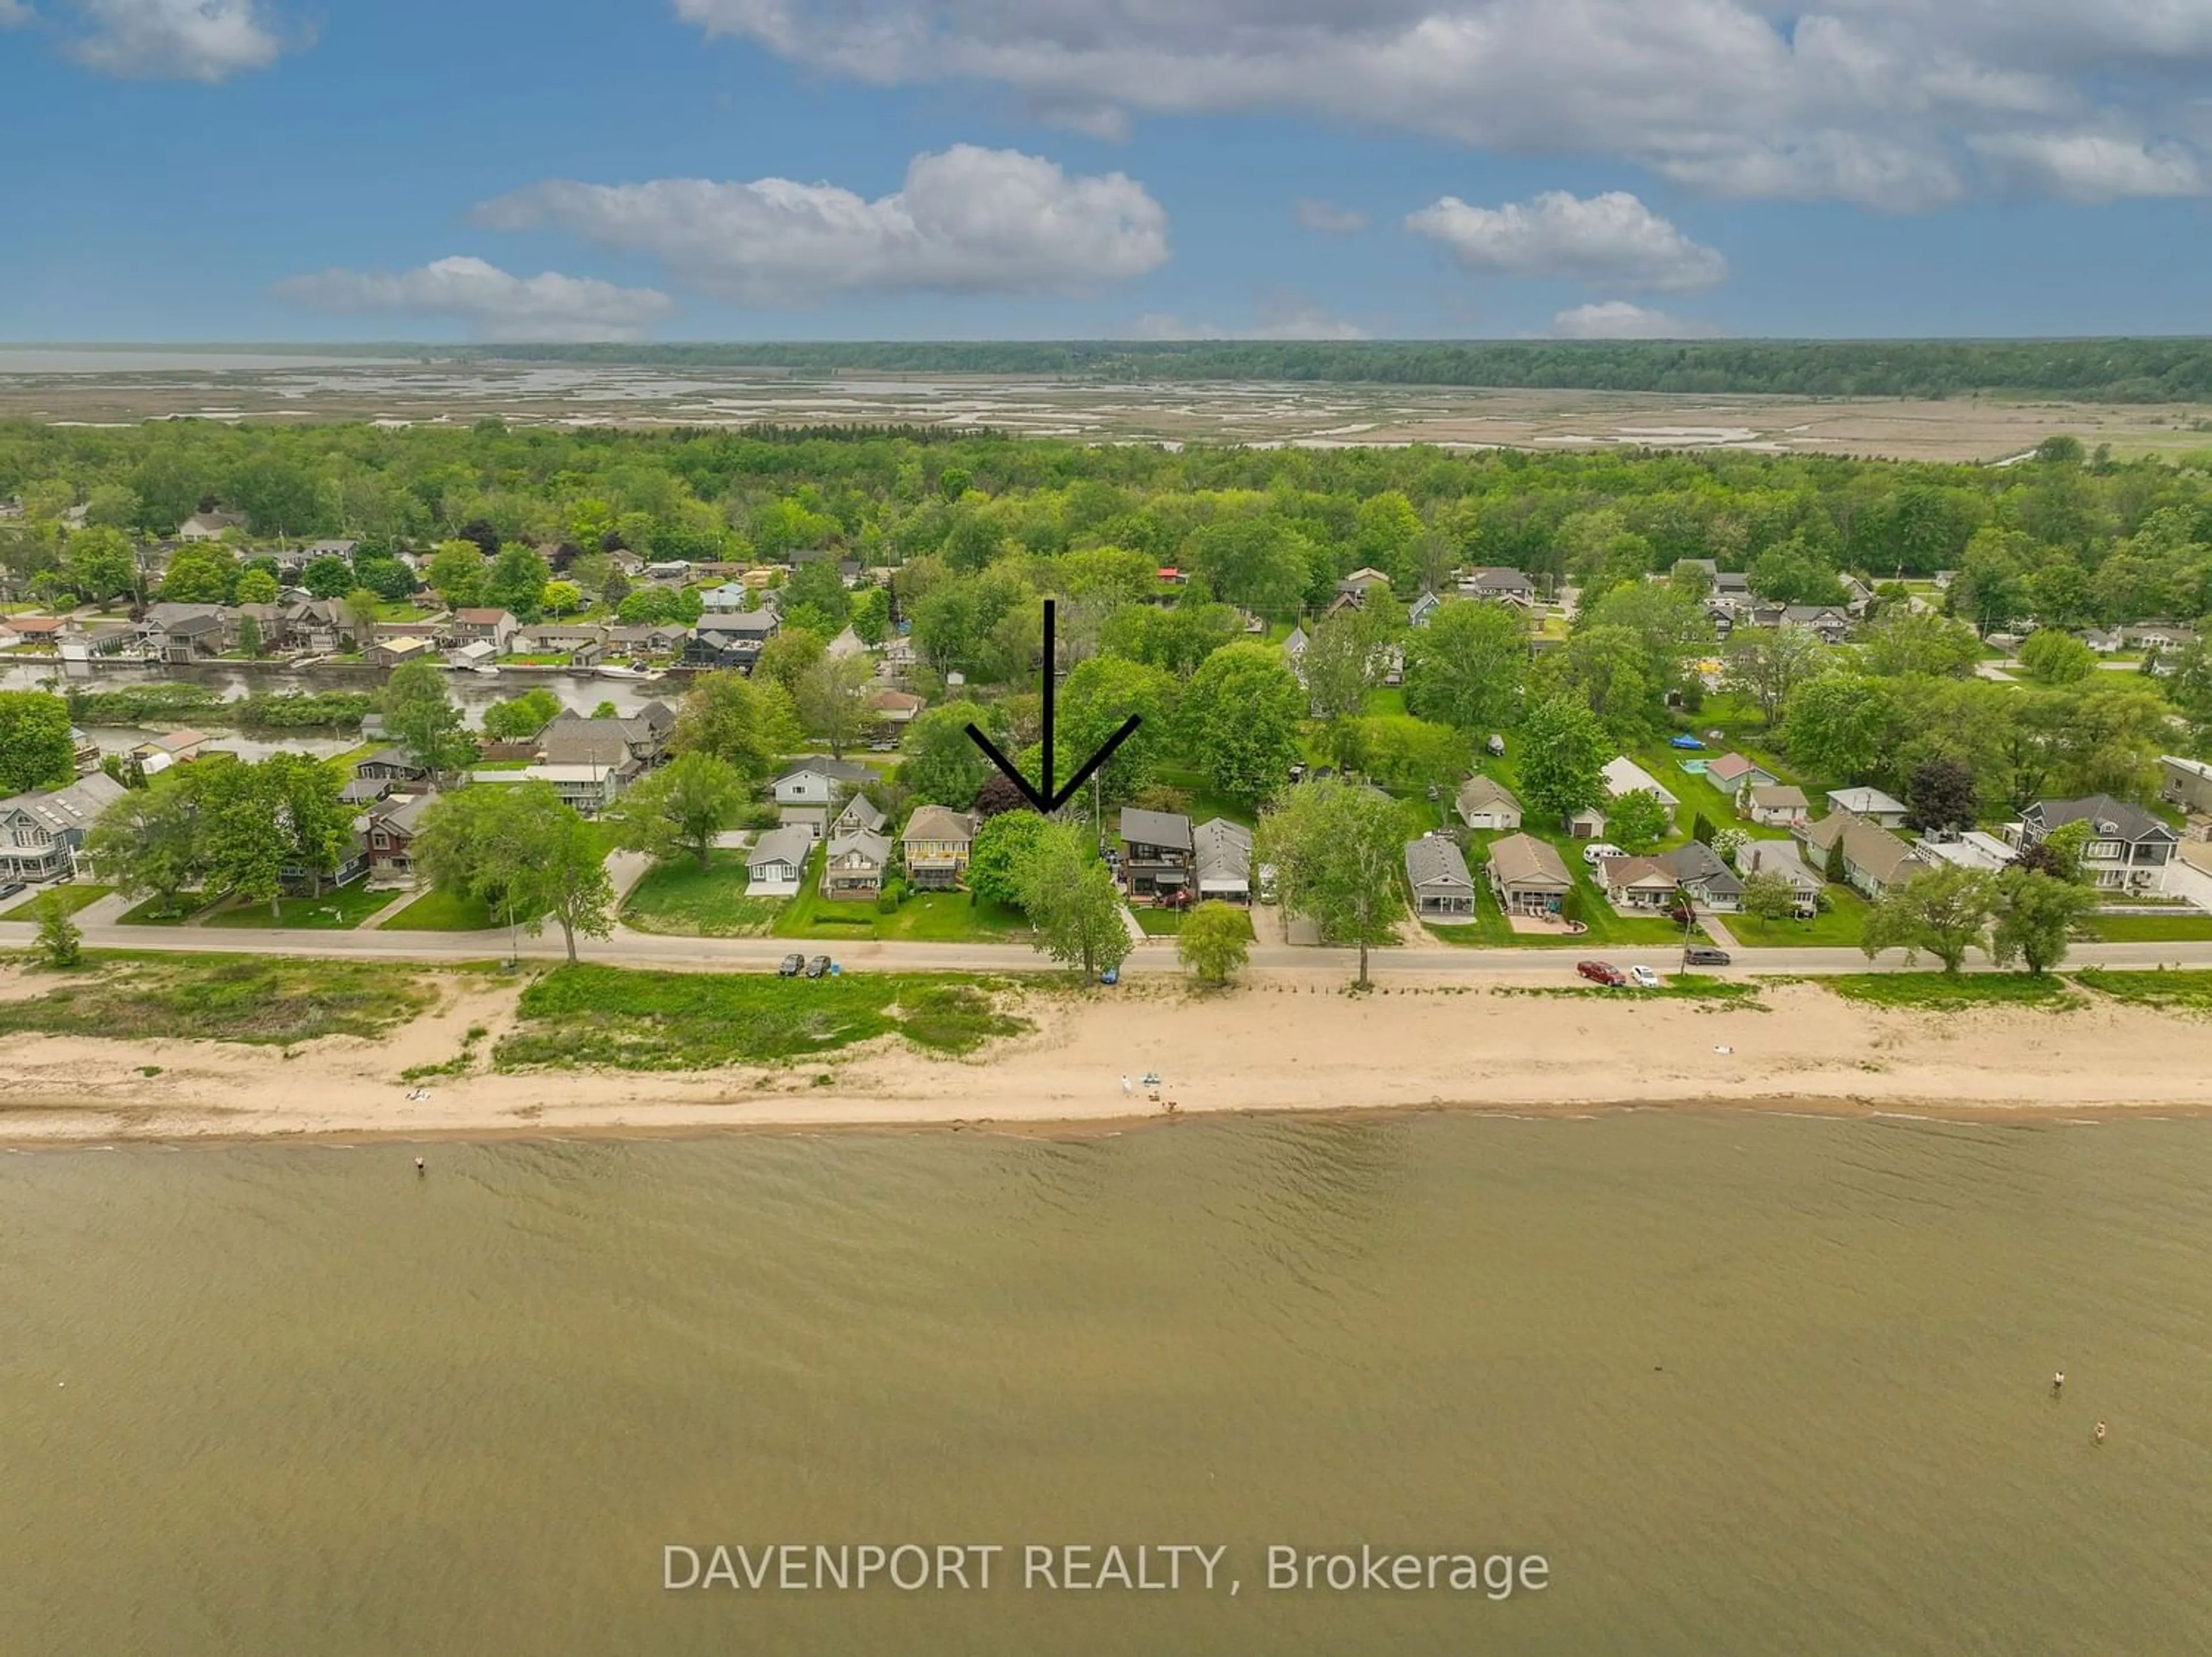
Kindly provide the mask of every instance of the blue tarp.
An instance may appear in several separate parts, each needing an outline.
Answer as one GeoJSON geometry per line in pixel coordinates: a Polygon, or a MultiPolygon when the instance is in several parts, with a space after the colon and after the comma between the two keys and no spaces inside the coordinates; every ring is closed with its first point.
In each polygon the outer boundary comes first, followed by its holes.
{"type": "Polygon", "coordinates": [[[1702,750],[1705,744],[1697,737],[1686,735],[1679,735],[1670,739],[1670,746],[1678,750],[1702,750]]]}

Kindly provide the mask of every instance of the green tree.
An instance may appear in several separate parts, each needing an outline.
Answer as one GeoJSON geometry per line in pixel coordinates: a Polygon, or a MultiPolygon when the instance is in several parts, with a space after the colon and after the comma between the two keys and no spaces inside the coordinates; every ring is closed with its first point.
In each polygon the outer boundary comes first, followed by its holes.
{"type": "Polygon", "coordinates": [[[1200,983],[1214,986],[1224,985],[1247,965],[1251,928],[1249,916],[1241,907],[1218,900],[1199,902],[1183,918],[1177,938],[1178,960],[1200,983]]]}
{"type": "Polygon", "coordinates": [[[2097,671],[2095,654],[2085,642],[2056,628],[2045,627],[2031,634],[2021,646],[2017,653],[2022,666],[2045,684],[2060,685],[2079,683],[2097,671]]]}
{"type": "Polygon", "coordinates": [[[1325,944],[1358,947],[1357,986],[1368,986],[1370,948],[1391,943],[1406,906],[1401,871],[1406,844],[1404,821],[1398,804],[1385,795],[1332,778],[1302,783],[1286,791],[1278,808],[1262,817],[1255,835],[1255,861],[1276,867],[1278,896],[1285,913],[1313,919],[1325,944]]]}
{"type": "Polygon", "coordinates": [[[1527,622],[1521,612],[1502,604],[1449,600],[1436,608],[1425,626],[1413,631],[1407,643],[1406,695],[1408,709],[1423,718],[1445,723],[1475,738],[1510,725],[1516,713],[1530,656],[1527,622]]]}
{"type": "Polygon", "coordinates": [[[1603,804],[1607,796],[1601,769],[1612,748],[1595,717],[1587,707],[1571,697],[1554,695],[1538,703],[1530,712],[1522,732],[1519,779],[1521,798],[1540,816],[1559,823],[1578,812],[1603,804]]]}
{"type": "Polygon", "coordinates": [[[890,597],[884,588],[872,586],[854,594],[848,622],[859,639],[872,646],[881,645],[890,634],[890,597]]]}
{"type": "Polygon", "coordinates": [[[1301,663],[1309,707],[1323,724],[1323,738],[1338,766],[1350,765],[1354,751],[1350,744],[1353,725],[1364,710],[1374,678],[1376,646],[1360,613],[1346,611],[1323,621],[1313,631],[1301,663]]]}
{"type": "Polygon", "coordinates": [[[775,683],[752,680],[733,671],[705,674],[694,680],[678,708],[670,746],[678,753],[696,752],[710,755],[730,765],[750,789],[762,786],[799,742],[798,722],[788,697],[775,683]]]}
{"type": "Polygon", "coordinates": [[[1939,960],[1946,974],[1958,973],[1970,948],[1986,945],[1986,937],[1996,897],[1995,879],[1984,871],[1949,865],[1917,873],[1903,884],[1884,892],[1867,914],[1861,944],[1869,961],[1891,947],[1902,947],[1908,967],[1923,949],[1939,960]]]}
{"type": "Polygon", "coordinates": [[[1996,883],[1994,923],[1989,948],[1993,960],[2002,968],[2019,959],[2031,974],[2039,975],[2063,962],[2069,943],[2098,905],[2094,891],[2038,870],[2016,867],[2005,871],[1996,883]]]}
{"type": "Polygon", "coordinates": [[[1182,719],[1189,750],[1214,790],[1247,805],[1267,798],[1283,785],[1300,751],[1300,727],[1306,696],[1277,650],[1258,644],[1237,644],[1219,648],[1206,659],[1184,695],[1182,719]]]}
{"type": "Polygon", "coordinates": [[[242,604],[268,604],[276,602],[280,589],[276,577],[264,569],[249,568],[240,574],[235,589],[237,601],[242,604]]]}
{"type": "Polygon", "coordinates": [[[379,593],[367,587],[355,587],[348,592],[343,601],[343,611],[347,628],[358,647],[364,649],[374,640],[380,611],[379,593]]]}
{"type": "Polygon", "coordinates": [[[752,676],[756,681],[767,680],[779,685],[796,701],[799,685],[806,671],[823,658],[825,638],[811,629],[784,625],[764,643],[754,664],[752,676]]]}
{"type": "Polygon", "coordinates": [[[1897,749],[1901,734],[1896,701],[1887,681],[1856,674],[1832,671],[1802,683],[1790,695],[1782,729],[1782,741],[1800,773],[1842,783],[1862,783],[1877,775],[1897,749]]]}
{"type": "Polygon", "coordinates": [[[1644,789],[1631,789],[1612,798],[1606,821],[1606,837],[1633,854],[1648,851],[1667,835],[1668,825],[1666,810],[1656,795],[1644,789]]]}
{"type": "Polygon", "coordinates": [[[801,675],[794,698],[803,727],[828,743],[833,757],[841,758],[847,749],[873,725],[870,701],[873,689],[873,664],[865,656],[831,657],[824,654],[801,675]]]}
{"type": "Polygon", "coordinates": [[[34,947],[41,961],[50,968],[64,971],[79,966],[82,956],[82,932],[72,919],[72,911],[67,895],[58,888],[42,893],[33,907],[38,923],[34,947]]]}
{"type": "Polygon", "coordinates": [[[1789,918],[1796,913],[1796,897],[1795,887],[1787,877],[1773,870],[1756,871],[1745,878],[1741,902],[1745,913],[1770,924],[1789,918]]]}
{"type": "Polygon", "coordinates": [[[1121,901],[1108,870],[1098,861],[1086,834],[1069,825],[1050,822],[1036,840],[1023,864],[1022,906],[1037,927],[1036,947],[1063,964],[1078,967],[1089,977],[1119,965],[1133,947],[1124,919],[1121,901]]]}
{"type": "Polygon", "coordinates": [[[1937,832],[1972,828],[1978,816],[1979,795],[1972,769],[1963,761],[1951,755],[1938,753],[1920,762],[1912,772],[1905,791],[1908,825],[1918,830],[1937,832]]]}
{"type": "Polygon", "coordinates": [[[424,583],[436,592],[449,610],[480,606],[486,598],[487,563],[482,550],[470,541],[454,540],[442,543],[434,551],[423,570],[424,583]]]}
{"type": "Polygon", "coordinates": [[[1059,689],[1056,737],[1079,763],[1095,752],[1133,715],[1141,719],[1139,728],[1118,747],[1099,774],[1104,794],[1123,800],[1152,785],[1172,748],[1180,687],[1167,671],[1119,657],[1102,655],[1089,659],[1071,670],[1059,689]]]}
{"type": "Polygon", "coordinates": [[[1913,675],[1962,677],[1973,673],[1981,658],[1981,640],[1972,628],[1937,615],[1900,608],[1887,613],[1864,630],[1861,652],[1862,665],[1866,672],[1886,678],[1913,675]]]}
{"type": "Polygon", "coordinates": [[[1047,820],[1031,810],[1015,808],[987,817],[975,831],[970,851],[966,882],[974,900],[1022,907],[1025,901],[1025,869],[1048,826],[1047,820]]]}
{"type": "Polygon", "coordinates": [[[1774,724],[1796,688],[1826,670],[1832,659],[1832,653],[1808,628],[1790,625],[1772,628],[1739,626],[1730,632],[1723,651],[1723,685],[1755,702],[1766,723],[1774,724]]]}
{"type": "Polygon", "coordinates": [[[486,737],[501,742],[520,741],[536,735],[562,713],[563,707],[558,697],[547,688],[536,687],[515,697],[495,702],[484,710],[482,723],[486,737]]]}
{"type": "Polygon", "coordinates": [[[967,734],[971,723],[1005,748],[1005,733],[988,710],[974,702],[957,701],[924,711],[909,724],[902,744],[901,784],[916,801],[967,810],[994,768],[967,734]]]}
{"type": "Polygon", "coordinates": [[[542,612],[542,600],[550,575],[544,559],[531,546],[517,544],[504,547],[490,562],[483,583],[485,602],[492,606],[504,609],[524,622],[537,622],[542,612]]]}
{"type": "Polygon", "coordinates": [[[101,880],[118,888],[126,898],[157,897],[161,915],[178,913],[180,895],[196,887],[200,878],[197,807],[190,780],[198,768],[177,768],[144,789],[134,789],[106,808],[88,832],[83,854],[101,880]]]}
{"type": "Polygon", "coordinates": [[[137,559],[129,538],[118,528],[96,526],[77,531],[70,536],[63,553],[63,567],[73,589],[96,604],[134,592],[137,576],[137,559]]]}
{"type": "Polygon", "coordinates": [[[74,779],[76,747],[68,705],[62,698],[39,691],[0,691],[0,798],[65,786],[74,779]]]}
{"type": "MultiPolygon", "coordinates": [[[[343,800],[345,774],[340,766],[303,754],[279,751],[252,767],[256,787],[280,836],[281,859],[284,867],[307,875],[312,895],[320,896],[324,881],[332,877],[352,845],[354,812],[343,800]]],[[[271,894],[272,919],[278,913],[271,894]]]]}
{"type": "Polygon", "coordinates": [[[197,799],[197,859],[209,893],[227,895],[246,906],[267,902],[275,916],[289,841],[279,817],[280,804],[270,776],[259,767],[234,761],[202,762],[191,768],[191,783],[197,799]]]}
{"type": "Polygon", "coordinates": [[[313,596],[319,598],[337,598],[350,590],[356,582],[353,566],[344,558],[326,555],[309,560],[301,572],[301,585],[313,596]]]}
{"type": "Polygon", "coordinates": [[[616,826],[618,845],[662,858],[679,848],[691,853],[702,871],[710,865],[710,853],[717,836],[737,822],[749,804],[751,793],[744,778],[728,763],[707,753],[687,753],[636,783],[617,799],[609,813],[616,826]]]}
{"type": "Polygon", "coordinates": [[[541,610],[544,615],[559,617],[574,615],[586,608],[583,589],[575,581],[557,580],[546,582],[541,598],[541,610]]]}
{"type": "Polygon", "coordinates": [[[394,668],[379,697],[379,706],[389,733],[416,764],[437,777],[459,770],[474,759],[475,745],[463,728],[463,715],[450,697],[442,669],[429,660],[414,660],[394,668]]]}
{"type": "Polygon", "coordinates": [[[228,550],[209,543],[184,547],[174,555],[165,573],[159,596],[165,602],[205,604],[230,603],[239,572],[235,559],[228,550]]]}
{"type": "Polygon", "coordinates": [[[258,622],[253,616],[248,615],[240,617],[238,623],[238,649],[249,659],[258,659],[263,653],[264,643],[262,630],[258,622]]]}
{"type": "Polygon", "coordinates": [[[435,885],[480,899],[506,924],[538,934],[549,917],[562,927],[569,962],[577,961],[576,938],[610,936],[613,895],[599,841],[586,822],[544,783],[532,782],[462,788],[443,796],[425,812],[416,843],[416,859],[435,885]]]}

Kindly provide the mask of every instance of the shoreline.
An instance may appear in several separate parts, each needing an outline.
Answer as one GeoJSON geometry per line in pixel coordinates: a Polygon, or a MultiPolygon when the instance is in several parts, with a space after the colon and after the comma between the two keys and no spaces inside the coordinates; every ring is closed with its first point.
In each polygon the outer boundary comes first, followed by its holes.
{"type": "Polygon", "coordinates": [[[734,1132],[954,1132],[1029,1137],[1095,1137],[1226,1115],[1357,1120],[1443,1113],[1561,1120],[1660,1109],[1994,1121],[2106,1121],[2212,1114],[2212,1073],[2171,1014],[2112,1005],[2055,1012],[2007,1008],[1941,1014],[1853,1006],[1808,984],[1769,987],[1764,1009],[1514,997],[1443,985],[1371,998],[1280,999],[1265,979],[1223,996],[1160,991],[1105,1002],[1031,997],[1021,1006],[1037,1028],[964,1060],[926,1056],[893,1036],[818,1059],[701,1071],[485,1071],[401,1083],[401,1069],[451,1059],[468,1028],[486,1026],[485,1053],[514,1023],[514,986],[469,988],[380,1041],[330,1037],[289,1050],[204,1041],[19,1035],[0,1039],[0,1147],[18,1150],[89,1144],[695,1137],[734,1132]],[[1157,1101],[1119,1084],[1150,1071],[1166,1077],[1157,1101]]]}

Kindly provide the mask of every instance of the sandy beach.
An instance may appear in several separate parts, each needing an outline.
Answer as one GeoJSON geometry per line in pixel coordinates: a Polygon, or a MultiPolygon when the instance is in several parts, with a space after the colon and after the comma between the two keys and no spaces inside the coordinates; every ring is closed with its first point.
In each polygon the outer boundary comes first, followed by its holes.
{"type": "Polygon", "coordinates": [[[1538,995],[1443,985],[1401,985],[1357,999],[1317,978],[1281,974],[1213,996],[1160,984],[1106,1000],[1030,996],[1020,1009],[1037,1029],[965,1060],[927,1057],[893,1037],[820,1059],[702,1072],[573,1071],[398,1080],[402,1069],[452,1059],[472,1024],[489,1029],[484,1052],[514,1021],[513,987],[467,990],[382,1041],[329,1037],[291,1050],[211,1042],[17,1035],[0,1041],[0,1141],[16,1144],[228,1138],[639,1134],[742,1128],[954,1126],[1032,1132],[1225,1112],[1454,1109],[1579,1113],[1607,1107],[1723,1106],[1963,1115],[2212,1108],[2212,1077],[2199,1031],[2177,1017],[2102,1004],[2064,1013],[2011,1010],[1941,1014],[1873,1011],[1807,984],[1765,988],[1765,1011],[1718,1010],[1684,1002],[1538,995]],[[1150,1072],[1164,1083],[1124,1095],[1121,1078],[1150,1072]]]}

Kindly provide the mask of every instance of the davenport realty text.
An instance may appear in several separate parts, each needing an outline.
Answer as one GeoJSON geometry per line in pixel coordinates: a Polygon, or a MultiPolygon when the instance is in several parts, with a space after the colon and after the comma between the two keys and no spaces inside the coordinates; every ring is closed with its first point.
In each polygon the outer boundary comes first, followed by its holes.
{"type": "MultiPolygon", "coordinates": [[[[664,1545],[661,1585],[665,1590],[980,1592],[1007,1587],[1035,1592],[1241,1592],[1243,1582],[1228,1544],[791,1543],[664,1545]]],[[[1543,1555],[1498,1552],[1391,1551],[1366,1545],[1324,1550],[1274,1543],[1260,1551],[1255,1582],[1271,1592],[1475,1593],[1495,1601],[1548,1587],[1551,1567],[1543,1555]]]]}

